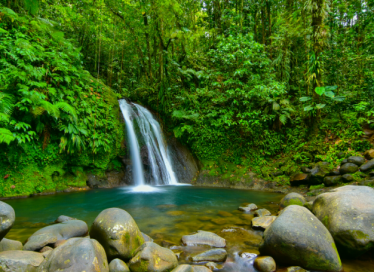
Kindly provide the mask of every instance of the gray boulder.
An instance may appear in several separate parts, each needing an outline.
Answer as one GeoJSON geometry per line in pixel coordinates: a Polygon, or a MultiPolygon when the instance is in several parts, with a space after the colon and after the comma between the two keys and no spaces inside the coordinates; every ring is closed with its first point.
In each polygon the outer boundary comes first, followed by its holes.
{"type": "Polygon", "coordinates": [[[109,265],[109,272],[130,272],[130,271],[126,263],[123,261],[119,259],[115,259],[111,261],[109,265]]]}
{"type": "Polygon", "coordinates": [[[206,245],[214,247],[225,247],[226,245],[226,240],[214,233],[200,230],[199,229],[198,233],[191,235],[186,235],[182,237],[182,241],[185,245],[190,246],[202,245],[206,245]]]}
{"type": "Polygon", "coordinates": [[[364,164],[365,162],[365,158],[358,156],[352,156],[347,159],[349,163],[352,163],[358,165],[356,166],[360,166],[364,164]]]}
{"type": "Polygon", "coordinates": [[[109,267],[104,249],[96,240],[88,238],[71,238],[64,244],[53,250],[42,263],[36,272],[50,272],[54,271],[69,272],[85,271],[86,272],[109,272],[109,267]]]}
{"type": "Polygon", "coordinates": [[[27,251],[17,250],[13,250],[0,253],[0,272],[35,272],[37,268],[43,262],[44,258],[41,253],[27,251]]]}
{"type": "Polygon", "coordinates": [[[14,210],[11,206],[4,202],[0,201],[0,240],[4,238],[11,228],[12,227],[15,220],[15,214],[14,210]]]}
{"type": "Polygon", "coordinates": [[[353,254],[359,254],[365,252],[374,247],[374,189],[366,186],[359,186],[350,185],[341,187],[320,195],[315,200],[313,206],[313,212],[323,223],[329,230],[337,244],[341,248],[344,253],[353,254]]]}
{"type": "Polygon", "coordinates": [[[361,166],[360,169],[363,173],[364,172],[374,169],[374,159],[371,159],[371,160],[361,166]]]}
{"type": "Polygon", "coordinates": [[[341,182],[342,178],[341,176],[326,176],[324,179],[324,184],[326,187],[338,185],[341,182]]]}
{"type": "Polygon", "coordinates": [[[282,199],[280,203],[280,206],[282,209],[290,205],[298,205],[303,206],[306,201],[304,197],[301,195],[297,193],[289,193],[283,198],[282,199]]]}
{"type": "Polygon", "coordinates": [[[171,271],[178,266],[178,261],[176,255],[170,249],[164,248],[152,242],[146,242],[139,247],[135,252],[135,256],[131,259],[129,263],[129,267],[131,272],[145,272],[149,271],[156,272],[171,271]]]}
{"type": "Polygon", "coordinates": [[[216,249],[211,249],[198,254],[192,257],[192,261],[195,262],[223,262],[225,261],[227,257],[227,251],[221,248],[214,248],[216,249]]]}
{"type": "Polygon", "coordinates": [[[88,232],[88,228],[87,224],[83,221],[79,220],[72,220],[70,221],[66,221],[62,223],[57,224],[45,227],[37,231],[29,238],[24,246],[24,250],[33,251],[38,251],[47,245],[55,248],[55,244],[60,240],[66,240],[73,237],[82,237],[87,236],[88,232]]]}
{"type": "Polygon", "coordinates": [[[327,271],[341,271],[342,265],[333,239],[331,235],[324,225],[306,208],[296,205],[292,205],[284,209],[275,221],[264,231],[264,243],[260,250],[261,254],[272,256],[276,261],[284,264],[297,265],[310,270],[327,271]]]}
{"type": "Polygon", "coordinates": [[[117,208],[111,208],[103,211],[97,216],[92,225],[90,232],[91,238],[96,239],[104,248],[107,254],[108,260],[110,261],[117,258],[127,261],[131,259],[134,255],[135,250],[144,243],[144,239],[134,219],[125,210],[117,208]]]}
{"type": "Polygon", "coordinates": [[[254,266],[258,271],[263,272],[275,272],[276,270],[276,264],[273,258],[268,256],[259,256],[261,257],[257,257],[254,262],[254,266]]]}
{"type": "Polygon", "coordinates": [[[0,242],[0,252],[14,250],[23,250],[23,246],[21,242],[14,240],[3,238],[0,242]]]}
{"type": "Polygon", "coordinates": [[[340,168],[340,172],[342,175],[347,174],[349,174],[357,172],[359,169],[359,168],[356,164],[352,163],[347,163],[343,165],[340,168]]]}

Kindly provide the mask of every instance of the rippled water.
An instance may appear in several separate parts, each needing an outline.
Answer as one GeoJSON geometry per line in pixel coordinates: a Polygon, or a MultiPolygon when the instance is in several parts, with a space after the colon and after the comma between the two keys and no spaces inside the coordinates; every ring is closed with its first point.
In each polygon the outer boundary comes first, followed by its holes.
{"type": "MultiPolygon", "coordinates": [[[[200,230],[212,231],[218,233],[224,228],[236,226],[246,229],[251,229],[249,217],[236,209],[244,203],[255,203],[261,208],[266,208],[275,214],[278,209],[277,204],[283,196],[281,194],[242,190],[214,188],[207,188],[188,186],[163,186],[147,192],[139,192],[131,187],[126,187],[111,189],[101,189],[82,192],[68,193],[63,193],[55,195],[35,197],[24,199],[6,200],[16,211],[16,223],[6,237],[24,242],[32,233],[57,219],[58,215],[66,215],[86,221],[90,226],[97,215],[106,208],[116,207],[124,209],[130,213],[136,221],[141,231],[151,236],[157,243],[167,242],[179,244],[182,236],[200,230]]],[[[371,258],[363,257],[358,260],[344,260],[344,268],[346,272],[363,272],[374,271],[374,264],[371,258]]],[[[240,269],[236,266],[238,262],[232,254],[233,266],[228,265],[224,271],[255,271],[250,263],[242,264],[240,269]]],[[[252,232],[254,238],[258,237],[258,233],[252,232]]],[[[236,251],[243,250],[239,246],[236,251]]],[[[238,239],[238,244],[242,243],[238,239]]],[[[281,269],[277,271],[285,271],[281,269]]]]}

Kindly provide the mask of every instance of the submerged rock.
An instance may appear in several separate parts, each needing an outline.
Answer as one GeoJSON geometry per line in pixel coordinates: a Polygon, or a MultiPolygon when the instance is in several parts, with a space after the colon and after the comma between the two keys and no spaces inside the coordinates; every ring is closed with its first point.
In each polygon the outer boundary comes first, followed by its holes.
{"type": "Polygon", "coordinates": [[[260,209],[255,211],[255,215],[259,217],[266,216],[270,216],[271,214],[271,212],[266,209],[260,209]]]}
{"type": "Polygon", "coordinates": [[[226,245],[226,241],[215,233],[199,230],[198,233],[191,235],[186,235],[182,237],[182,241],[185,245],[189,246],[200,245],[208,245],[214,247],[225,247],[226,245]]]}
{"type": "Polygon", "coordinates": [[[275,216],[264,216],[260,217],[257,217],[252,219],[252,227],[254,228],[258,228],[267,229],[274,221],[277,217],[275,216]]]}
{"type": "Polygon", "coordinates": [[[71,238],[63,245],[53,250],[41,264],[37,271],[42,272],[62,271],[69,272],[83,271],[88,272],[109,272],[109,267],[104,249],[96,240],[88,238],[71,238]]]}
{"type": "Polygon", "coordinates": [[[328,228],[337,244],[349,255],[365,252],[374,247],[374,189],[366,186],[359,186],[350,185],[341,187],[320,195],[315,200],[313,206],[313,212],[317,217],[328,228]]]}
{"type": "Polygon", "coordinates": [[[11,206],[4,202],[0,201],[0,240],[2,240],[9,231],[13,225],[15,220],[15,212],[13,208],[11,206]]]}
{"type": "Polygon", "coordinates": [[[111,261],[109,265],[109,272],[130,272],[130,271],[126,263],[123,261],[119,259],[115,259],[111,261]]]}
{"type": "Polygon", "coordinates": [[[332,271],[341,271],[342,265],[333,238],[326,228],[310,211],[303,207],[296,205],[292,205],[284,209],[278,217],[264,233],[264,243],[260,250],[261,254],[272,256],[278,262],[286,264],[297,265],[311,270],[332,271]]]}
{"type": "Polygon", "coordinates": [[[60,240],[66,240],[73,237],[85,237],[88,233],[88,228],[87,224],[83,221],[79,220],[72,220],[70,221],[66,221],[62,223],[57,224],[45,227],[37,231],[29,238],[24,246],[24,250],[37,251],[48,245],[54,247],[56,242],[60,240]]]}
{"type": "Polygon", "coordinates": [[[0,242],[0,252],[14,250],[22,250],[23,248],[23,246],[21,242],[14,240],[3,238],[0,242]]]}
{"type": "Polygon", "coordinates": [[[144,239],[134,219],[125,210],[117,208],[111,208],[103,211],[97,216],[92,225],[90,232],[91,238],[96,239],[104,248],[107,254],[108,260],[119,258],[126,261],[131,259],[134,255],[135,250],[144,243],[144,239]]]}
{"type": "Polygon", "coordinates": [[[221,248],[217,248],[215,249],[211,249],[201,253],[192,257],[192,261],[195,262],[221,262],[225,261],[227,257],[227,251],[221,248]]]}
{"type": "Polygon", "coordinates": [[[261,272],[275,272],[276,270],[276,264],[273,258],[268,256],[260,256],[262,257],[257,257],[254,262],[254,267],[261,272]]]}
{"type": "Polygon", "coordinates": [[[284,208],[290,205],[298,205],[303,206],[306,201],[304,197],[301,195],[297,193],[289,193],[283,198],[282,199],[280,203],[280,207],[283,208],[284,208]]]}
{"type": "Polygon", "coordinates": [[[0,271],[5,272],[35,272],[37,268],[43,262],[44,258],[42,254],[36,252],[17,250],[13,250],[0,253],[0,271]]]}
{"type": "Polygon", "coordinates": [[[152,242],[146,242],[139,247],[135,252],[135,256],[131,259],[129,263],[129,267],[131,272],[144,272],[151,271],[156,272],[171,271],[178,266],[178,262],[177,258],[174,253],[170,249],[164,248],[152,242]]]}
{"type": "Polygon", "coordinates": [[[343,165],[340,168],[340,172],[342,175],[347,174],[349,174],[357,172],[359,169],[359,168],[356,164],[352,163],[347,163],[343,165]]]}

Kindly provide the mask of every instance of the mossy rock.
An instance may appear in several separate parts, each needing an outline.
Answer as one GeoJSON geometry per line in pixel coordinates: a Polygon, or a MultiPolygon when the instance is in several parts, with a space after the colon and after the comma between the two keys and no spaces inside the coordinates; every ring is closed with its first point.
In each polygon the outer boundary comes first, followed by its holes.
{"type": "Polygon", "coordinates": [[[328,228],[342,252],[351,256],[363,253],[374,247],[374,189],[366,186],[361,186],[347,185],[322,194],[317,197],[313,204],[313,212],[317,217],[328,228]]]}
{"type": "Polygon", "coordinates": [[[341,261],[332,236],[326,228],[310,211],[303,207],[296,205],[292,205],[285,208],[277,218],[264,233],[264,243],[260,250],[261,254],[271,256],[278,262],[287,265],[297,265],[307,269],[321,271],[341,271],[342,267],[341,261]]]}
{"type": "Polygon", "coordinates": [[[303,206],[304,205],[306,201],[304,197],[301,195],[297,193],[289,193],[282,199],[280,203],[280,207],[283,209],[287,207],[288,206],[292,205],[296,205],[303,206]]]}

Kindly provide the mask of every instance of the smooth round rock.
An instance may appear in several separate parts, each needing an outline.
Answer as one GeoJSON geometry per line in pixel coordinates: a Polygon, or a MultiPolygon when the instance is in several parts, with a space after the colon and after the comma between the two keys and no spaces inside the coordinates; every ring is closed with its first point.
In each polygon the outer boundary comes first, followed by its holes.
{"type": "Polygon", "coordinates": [[[342,267],[341,261],[333,239],[331,235],[324,225],[306,208],[296,205],[292,205],[285,208],[276,219],[264,233],[264,243],[260,248],[261,254],[271,256],[278,262],[287,265],[296,265],[310,270],[325,271],[341,271],[342,267]]]}
{"type": "Polygon", "coordinates": [[[111,208],[103,211],[97,216],[92,225],[90,232],[90,237],[97,240],[105,249],[109,261],[118,258],[127,261],[131,259],[134,255],[135,250],[144,243],[144,239],[134,219],[125,210],[117,208],[111,208]]]}
{"type": "Polygon", "coordinates": [[[217,248],[215,249],[211,249],[203,252],[192,257],[192,261],[195,262],[221,262],[225,261],[227,257],[227,251],[221,248],[217,248]]]}
{"type": "Polygon", "coordinates": [[[74,218],[68,216],[62,215],[58,217],[55,221],[55,223],[61,223],[72,220],[76,220],[78,219],[74,218]]]}
{"type": "Polygon", "coordinates": [[[226,245],[226,241],[215,233],[199,230],[198,233],[191,235],[186,235],[182,237],[182,241],[184,245],[191,246],[202,245],[206,245],[214,247],[225,247],[226,245]]]}
{"type": "Polygon", "coordinates": [[[14,250],[23,250],[23,246],[21,242],[19,241],[9,239],[5,238],[3,238],[0,242],[0,252],[14,250]]]}
{"type": "Polygon", "coordinates": [[[354,180],[353,176],[350,174],[345,174],[341,176],[342,180],[341,178],[342,182],[346,183],[351,182],[354,180]]]}
{"type": "Polygon", "coordinates": [[[52,251],[41,264],[37,271],[40,272],[50,272],[54,271],[69,272],[76,272],[80,271],[91,272],[109,272],[109,267],[104,249],[96,240],[88,238],[71,238],[65,243],[52,251]]]}
{"type": "Polygon", "coordinates": [[[347,174],[349,174],[357,172],[359,169],[359,168],[356,164],[352,163],[347,163],[343,165],[340,168],[340,172],[342,175],[347,174]]]}
{"type": "Polygon", "coordinates": [[[15,213],[14,209],[11,206],[4,202],[0,201],[0,240],[4,238],[5,236],[9,231],[13,225],[15,220],[15,213]]]}
{"type": "Polygon", "coordinates": [[[276,264],[273,258],[268,256],[260,256],[262,257],[257,257],[254,262],[254,267],[261,272],[275,272],[276,270],[276,264]]]}
{"type": "Polygon", "coordinates": [[[130,272],[130,271],[126,263],[123,261],[119,259],[115,259],[111,261],[109,265],[109,272],[130,272]]]}
{"type": "Polygon", "coordinates": [[[259,209],[255,211],[255,216],[261,217],[264,216],[270,216],[271,214],[271,212],[266,209],[259,209]]]}
{"type": "Polygon", "coordinates": [[[361,166],[360,169],[363,173],[364,172],[374,169],[374,159],[372,159],[370,160],[361,166]]]}
{"type": "Polygon", "coordinates": [[[34,272],[44,260],[44,256],[40,253],[28,251],[16,250],[12,250],[10,251],[0,252],[0,272],[34,272]]]}
{"type": "Polygon", "coordinates": [[[183,264],[181,265],[180,265],[173,270],[171,271],[174,272],[194,272],[194,270],[192,266],[187,264],[183,264]]]}
{"type": "MultiPolygon", "coordinates": [[[[311,172],[311,171],[312,170],[308,169],[309,172],[305,173],[301,173],[293,175],[290,179],[290,182],[291,186],[307,185],[309,180],[309,174],[307,174],[311,172]]],[[[307,171],[305,168],[304,171],[307,171]]]]}
{"type": "Polygon", "coordinates": [[[309,210],[312,211],[313,201],[308,202],[304,203],[304,205],[303,206],[309,210]]]}
{"type": "Polygon", "coordinates": [[[282,199],[280,203],[280,207],[283,208],[284,208],[290,205],[298,205],[303,206],[306,201],[304,197],[301,195],[297,193],[289,193],[283,198],[282,199]]]}
{"type": "Polygon", "coordinates": [[[252,204],[248,204],[247,206],[242,206],[238,208],[240,210],[246,212],[248,212],[258,209],[257,205],[253,203],[250,203],[252,204]]]}
{"type": "Polygon", "coordinates": [[[341,181],[342,180],[341,176],[326,176],[324,179],[324,184],[326,187],[338,185],[341,181]]]}
{"type": "Polygon", "coordinates": [[[346,254],[351,255],[363,253],[374,247],[374,189],[366,186],[361,186],[347,185],[319,195],[315,200],[313,206],[313,212],[317,217],[328,229],[339,247],[346,254]]]}
{"type": "Polygon", "coordinates": [[[38,251],[44,247],[48,245],[54,247],[56,243],[60,240],[66,240],[73,237],[82,237],[87,236],[88,232],[88,228],[87,224],[83,221],[79,220],[72,220],[70,221],[66,221],[62,223],[57,224],[45,227],[37,231],[29,238],[24,246],[24,250],[34,251],[38,251]]]}
{"type": "Polygon", "coordinates": [[[275,216],[263,216],[261,217],[256,217],[252,219],[252,227],[255,228],[267,229],[274,221],[277,217],[275,216]]]}
{"type": "Polygon", "coordinates": [[[171,271],[178,266],[178,261],[176,255],[170,249],[164,248],[152,242],[146,242],[139,247],[135,252],[135,256],[131,259],[129,263],[129,267],[131,272],[148,272],[146,271],[158,272],[171,271]]]}
{"type": "Polygon", "coordinates": [[[349,163],[352,163],[358,165],[356,166],[360,166],[365,163],[365,158],[358,156],[352,156],[347,159],[349,163]]]}

